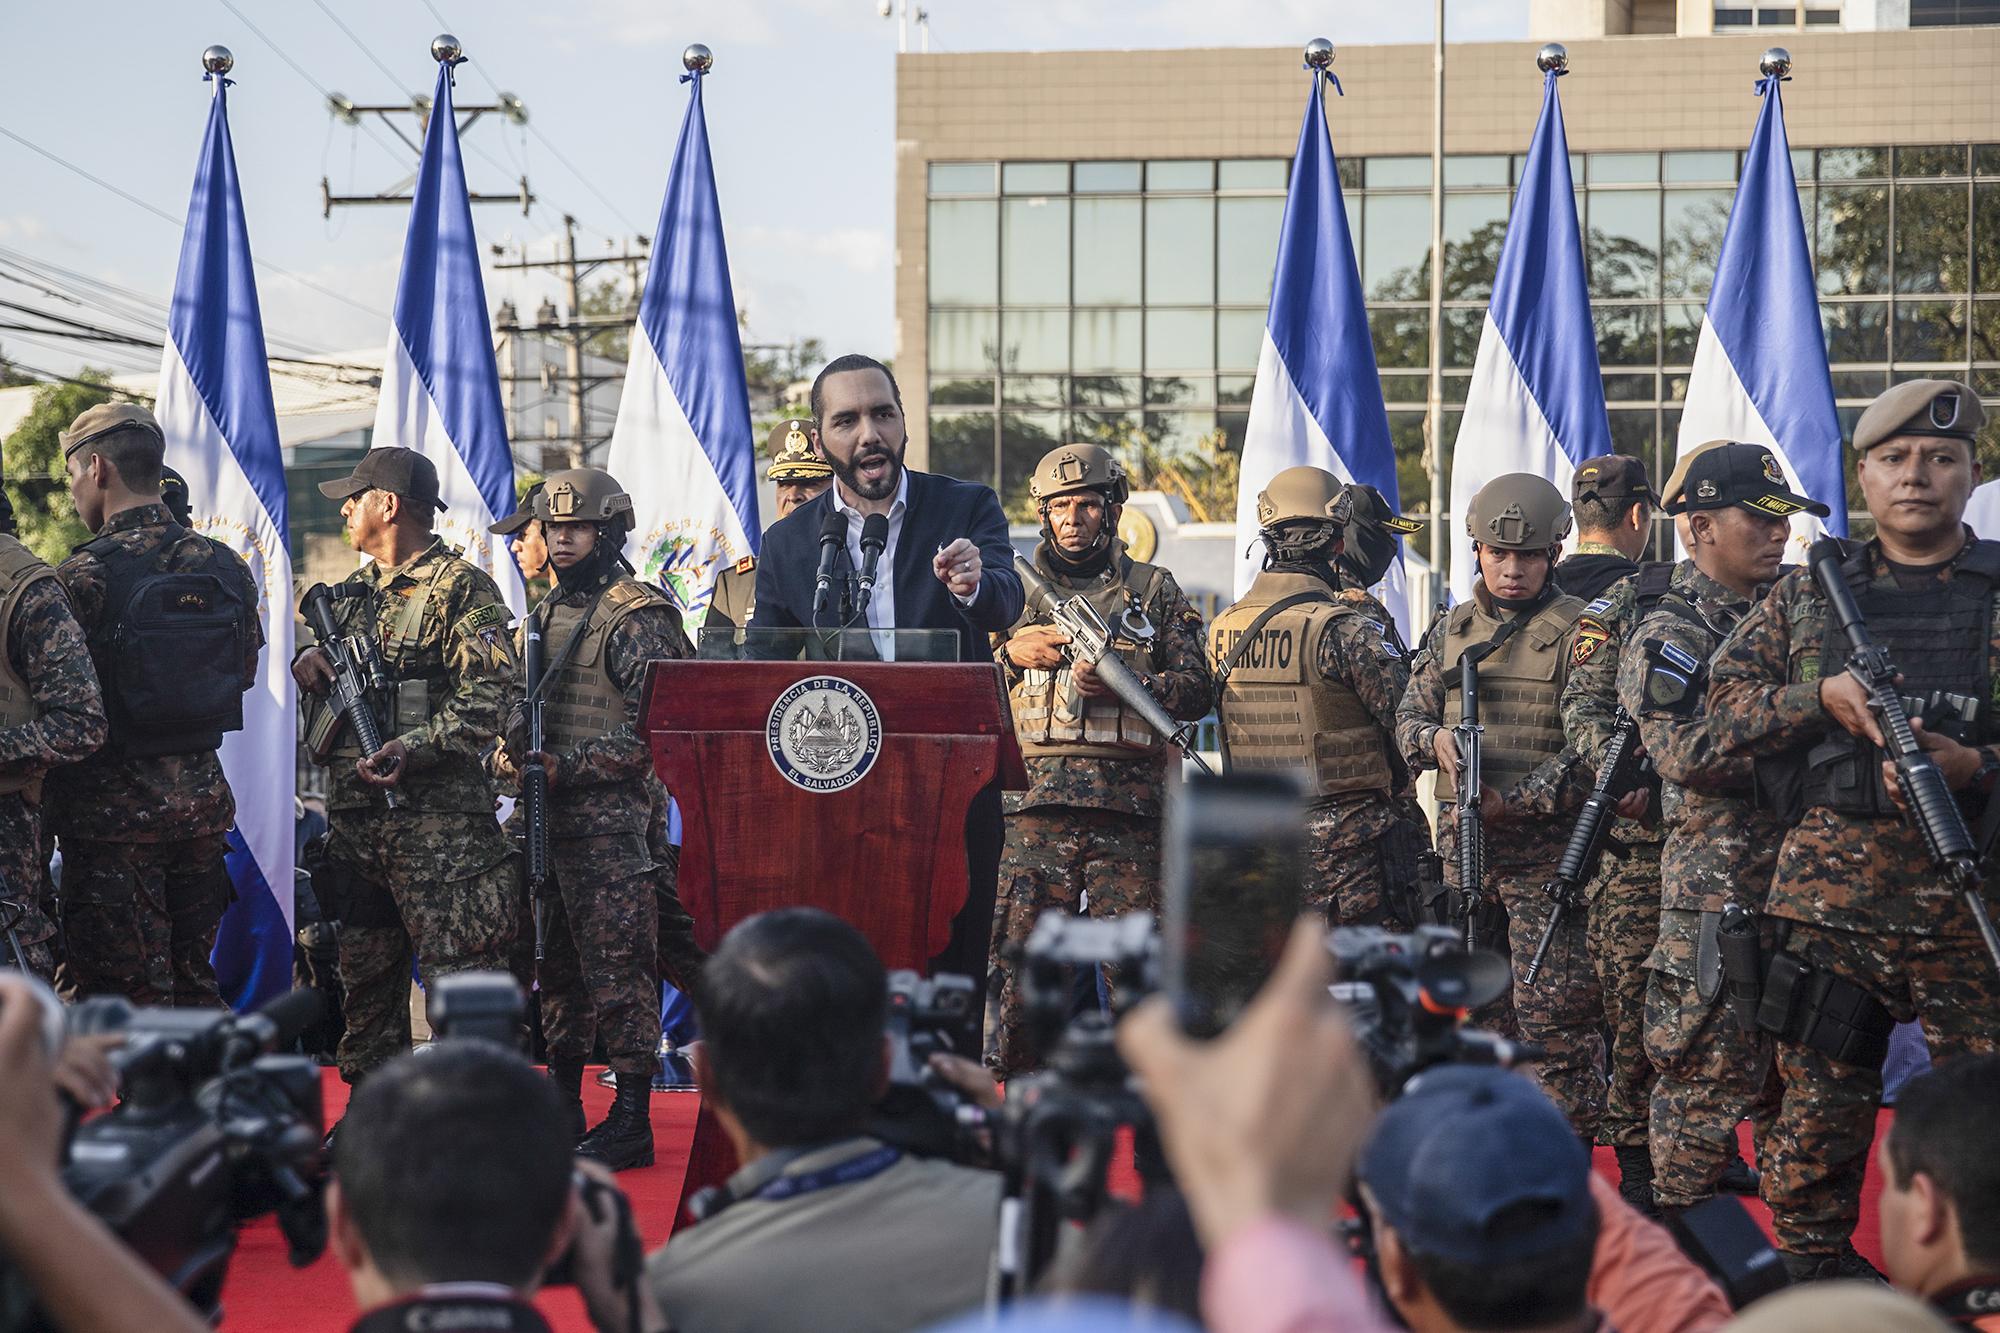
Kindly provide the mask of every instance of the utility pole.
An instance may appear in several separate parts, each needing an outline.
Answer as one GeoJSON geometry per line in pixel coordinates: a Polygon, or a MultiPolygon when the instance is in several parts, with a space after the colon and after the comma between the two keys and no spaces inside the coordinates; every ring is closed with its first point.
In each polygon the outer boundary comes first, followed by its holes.
{"type": "Polygon", "coordinates": [[[1445,0],[1434,0],[1434,44],[1433,129],[1431,149],[1431,246],[1426,430],[1430,488],[1430,558],[1432,585],[1425,600],[1435,604],[1443,573],[1446,544],[1442,373],[1443,345],[1443,184],[1446,92],[1445,0]]]}
{"type": "MultiPolygon", "coordinates": [[[[496,271],[555,270],[563,283],[568,309],[559,321],[549,309],[539,313],[534,324],[523,324],[517,319],[501,319],[495,331],[517,337],[527,332],[560,339],[565,343],[565,373],[562,377],[567,391],[569,426],[566,448],[570,466],[587,466],[589,449],[598,442],[589,435],[587,415],[588,394],[600,385],[623,377],[622,369],[615,374],[586,375],[583,358],[591,342],[604,334],[631,329],[632,319],[628,315],[584,316],[581,311],[583,283],[598,269],[608,264],[624,264],[632,282],[631,303],[636,308],[649,242],[644,236],[636,238],[636,250],[630,242],[618,253],[579,261],[575,243],[575,218],[566,214],[559,256],[552,260],[497,262],[492,266],[496,271]]],[[[510,383],[528,381],[549,386],[552,376],[545,373],[537,376],[502,375],[510,383]]]]}
{"type": "MultiPolygon", "coordinates": [[[[375,116],[419,158],[433,104],[429,95],[413,94],[407,102],[391,104],[359,104],[339,93],[330,93],[326,99],[333,118],[351,126],[360,126],[363,116],[375,116]],[[407,134],[394,118],[412,115],[418,124],[415,138],[407,134]]],[[[407,204],[416,178],[414,172],[371,195],[337,195],[332,192],[329,178],[322,176],[323,217],[329,217],[335,206],[353,206],[407,204]]],[[[512,94],[502,92],[491,104],[460,104],[458,130],[461,137],[485,115],[496,114],[517,125],[525,125],[529,116],[523,101],[512,94]]],[[[526,175],[519,177],[517,193],[469,192],[471,203],[518,203],[525,217],[535,201],[526,175]]]]}

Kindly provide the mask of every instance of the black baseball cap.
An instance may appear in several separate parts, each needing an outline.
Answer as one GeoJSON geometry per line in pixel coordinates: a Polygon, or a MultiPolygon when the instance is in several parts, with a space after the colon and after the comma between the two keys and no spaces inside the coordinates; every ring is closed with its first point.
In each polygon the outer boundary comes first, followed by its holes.
{"type": "Polygon", "coordinates": [[[1628,502],[1643,498],[1657,506],[1659,497],[1650,484],[1649,474],[1643,461],[1635,456],[1611,454],[1591,458],[1580,464],[1573,475],[1572,502],[1594,499],[1628,502]]]}
{"type": "Polygon", "coordinates": [[[439,482],[435,465],[424,455],[407,447],[386,446],[371,449],[363,455],[349,476],[318,484],[321,494],[330,499],[343,500],[371,489],[385,490],[415,504],[432,506],[441,511],[448,508],[439,497],[439,482]]]}
{"type": "Polygon", "coordinates": [[[1686,458],[1684,472],[1677,469],[1678,484],[1663,507],[1670,515],[1738,506],[1769,516],[1788,518],[1803,511],[1823,518],[1830,514],[1829,507],[1790,489],[1778,457],[1768,448],[1758,444],[1728,442],[1706,446],[1686,458]]]}

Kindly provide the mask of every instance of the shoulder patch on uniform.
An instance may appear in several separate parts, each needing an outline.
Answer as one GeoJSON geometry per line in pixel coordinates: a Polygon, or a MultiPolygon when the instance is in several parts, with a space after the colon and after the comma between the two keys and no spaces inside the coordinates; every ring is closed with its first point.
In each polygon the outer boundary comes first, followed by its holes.
{"type": "Polygon", "coordinates": [[[734,572],[741,574],[750,572],[756,568],[756,558],[752,556],[745,556],[734,564],[734,572]]]}
{"type": "Polygon", "coordinates": [[[1403,656],[1403,651],[1389,626],[1380,620],[1369,619],[1364,622],[1378,635],[1383,649],[1391,658],[1399,658],[1403,656]]]}
{"type": "Polygon", "coordinates": [[[504,627],[511,621],[511,614],[504,604],[488,603],[474,608],[461,617],[453,628],[455,633],[474,635],[490,627],[504,627]]]}
{"type": "Polygon", "coordinates": [[[1578,618],[1570,659],[1571,668],[1579,667],[1587,663],[1610,637],[1609,629],[1592,616],[1586,615],[1578,618]]]}
{"type": "Polygon", "coordinates": [[[1588,603],[1584,610],[1585,615],[1601,615],[1612,609],[1614,602],[1612,597],[1600,597],[1588,603]]]}

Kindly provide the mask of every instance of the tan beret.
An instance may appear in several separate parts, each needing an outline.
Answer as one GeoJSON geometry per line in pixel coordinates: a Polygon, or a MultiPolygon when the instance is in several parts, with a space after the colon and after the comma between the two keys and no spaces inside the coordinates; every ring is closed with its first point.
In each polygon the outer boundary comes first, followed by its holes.
{"type": "Polygon", "coordinates": [[[1863,412],[1854,429],[1852,448],[1860,454],[1888,439],[1898,436],[1922,436],[1961,439],[1972,443],[1985,423],[1985,413],[1974,390],[1967,384],[1950,380],[1918,379],[1897,384],[1881,395],[1863,412]]]}
{"type": "Polygon", "coordinates": [[[86,409],[59,438],[66,460],[86,444],[120,430],[140,429],[163,441],[163,433],[152,412],[137,403],[102,403],[86,409]]]}

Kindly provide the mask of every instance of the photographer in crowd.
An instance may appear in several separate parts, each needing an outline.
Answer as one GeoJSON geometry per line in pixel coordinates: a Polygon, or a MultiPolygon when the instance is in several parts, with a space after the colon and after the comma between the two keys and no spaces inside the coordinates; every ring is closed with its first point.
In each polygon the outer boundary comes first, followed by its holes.
{"type": "Polygon", "coordinates": [[[1925,1300],[1955,1325],[2000,1333],[2000,1156],[1994,1150],[1993,1127],[2000,1114],[2000,1056],[1968,1056],[1943,1064],[1907,1084],[1898,1097],[1894,1122],[1877,1144],[1878,1167],[1883,1181],[1880,1212],[1883,1257],[1890,1279],[1898,1287],[1925,1300]]]}
{"type": "Polygon", "coordinates": [[[716,1195],[696,1205],[702,1223],[676,1237],[647,1264],[652,1291],[682,1333],[776,1333],[838,1326],[847,1333],[913,1329],[980,1304],[997,1230],[999,1177],[941,1161],[911,1157],[863,1132],[888,1083],[885,971],[864,937],[850,925],[821,910],[796,908],[755,915],[732,928],[705,966],[696,1003],[704,1040],[694,1050],[697,1079],[742,1164],[716,1195]]]}

